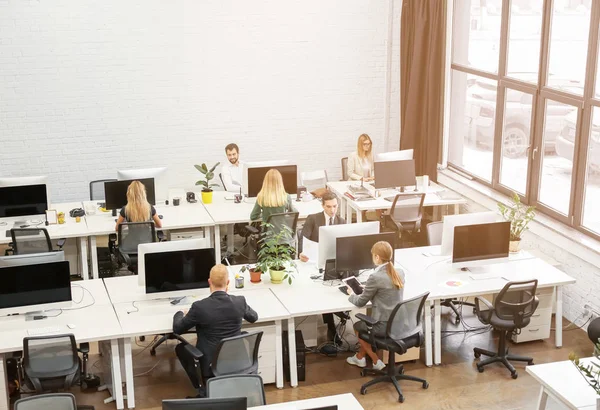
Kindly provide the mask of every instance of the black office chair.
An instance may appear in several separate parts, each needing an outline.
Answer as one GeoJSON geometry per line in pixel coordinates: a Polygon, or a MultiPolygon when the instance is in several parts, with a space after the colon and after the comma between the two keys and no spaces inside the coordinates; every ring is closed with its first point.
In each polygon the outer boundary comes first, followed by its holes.
{"type": "Polygon", "coordinates": [[[110,237],[109,249],[112,249],[116,264],[120,266],[123,262],[127,266],[129,271],[137,274],[137,263],[138,245],[140,244],[156,242],[159,238],[157,236],[154,222],[150,221],[146,222],[135,222],[123,223],[119,225],[117,236],[115,239],[114,234],[110,237]],[[116,240],[116,243],[112,242],[116,240]]]}
{"type": "MultiPolygon", "coordinates": [[[[274,234],[278,234],[281,230],[285,229],[284,226],[288,228],[290,233],[285,240],[286,243],[295,248],[296,242],[295,238],[298,218],[299,214],[298,212],[288,212],[284,213],[274,214],[270,215],[266,223],[272,225],[268,229],[274,234]]],[[[248,259],[252,261],[256,260],[256,256],[260,247],[260,240],[264,234],[259,227],[252,225],[247,225],[246,230],[252,235],[249,239],[251,252],[248,259]]]]}
{"type": "Polygon", "coordinates": [[[94,406],[84,405],[77,405],[75,398],[71,393],[53,393],[51,394],[45,394],[19,399],[14,404],[14,410],[42,410],[40,409],[49,410],[94,410],[94,406]]]}
{"type": "MultiPolygon", "coordinates": [[[[53,248],[48,231],[44,228],[14,228],[10,230],[12,240],[9,244],[8,248],[5,252],[5,255],[13,254],[16,255],[20,255],[38,253],[52,252],[53,248]]],[[[57,241],[57,249],[61,251],[67,239],[62,238],[57,241]]]]}
{"type": "Polygon", "coordinates": [[[387,364],[385,370],[376,370],[371,367],[362,369],[361,376],[375,373],[378,377],[362,385],[360,392],[364,395],[369,387],[382,382],[393,383],[399,397],[399,402],[405,402],[398,380],[406,380],[420,382],[425,390],[430,386],[427,381],[417,377],[404,374],[403,365],[395,366],[395,354],[405,354],[410,348],[421,346],[424,340],[421,322],[425,303],[429,292],[397,304],[390,316],[387,325],[385,337],[379,337],[370,332],[372,328],[378,321],[366,315],[358,313],[356,317],[366,323],[368,331],[357,334],[359,338],[370,343],[374,352],[383,349],[389,352],[387,364]]]}
{"type": "Polygon", "coordinates": [[[90,201],[105,201],[105,197],[104,184],[106,182],[113,182],[118,180],[116,179],[105,179],[92,181],[89,183],[90,201]]]}
{"type": "Polygon", "coordinates": [[[224,182],[222,175],[222,173],[219,173],[219,178],[223,187],[224,190],[227,191],[227,188],[224,182]]]}
{"type": "Polygon", "coordinates": [[[240,375],[221,376],[208,379],[207,384],[207,398],[214,398],[246,397],[248,407],[252,407],[266,405],[266,399],[263,380],[261,376],[253,374],[244,374],[240,375]]]}
{"type": "Polygon", "coordinates": [[[510,372],[513,379],[518,377],[517,372],[509,361],[521,361],[533,366],[533,358],[509,354],[506,345],[506,339],[513,333],[518,332],[530,323],[530,319],[538,305],[539,299],[535,296],[538,280],[521,281],[507,283],[497,296],[493,305],[484,298],[476,297],[475,302],[476,315],[483,324],[490,325],[495,329],[500,331],[498,351],[494,352],[479,348],[474,348],[474,354],[476,359],[483,355],[490,357],[476,364],[479,373],[483,372],[486,365],[500,361],[510,372]],[[486,306],[487,310],[481,310],[480,302],[486,306]]]}
{"type": "Polygon", "coordinates": [[[347,171],[347,167],[348,157],[344,157],[341,159],[342,177],[342,181],[346,181],[349,179],[347,171]]]}
{"type": "Polygon", "coordinates": [[[383,214],[384,227],[397,233],[400,237],[400,242],[397,247],[403,247],[409,243],[408,238],[412,243],[417,243],[416,235],[420,232],[423,210],[424,199],[426,194],[422,193],[416,194],[400,194],[396,195],[392,204],[391,208],[388,213],[383,214]]]}

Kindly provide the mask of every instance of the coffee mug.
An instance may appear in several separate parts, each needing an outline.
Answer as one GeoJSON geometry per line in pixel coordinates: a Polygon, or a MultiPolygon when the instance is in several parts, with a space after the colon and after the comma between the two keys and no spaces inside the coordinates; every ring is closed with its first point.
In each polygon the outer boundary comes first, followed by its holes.
{"type": "Polygon", "coordinates": [[[180,204],[180,198],[178,197],[174,198],[173,199],[173,205],[175,206],[179,206],[180,204]]]}
{"type": "Polygon", "coordinates": [[[236,203],[240,203],[242,200],[242,195],[240,194],[235,194],[234,197],[234,202],[236,203]]]}

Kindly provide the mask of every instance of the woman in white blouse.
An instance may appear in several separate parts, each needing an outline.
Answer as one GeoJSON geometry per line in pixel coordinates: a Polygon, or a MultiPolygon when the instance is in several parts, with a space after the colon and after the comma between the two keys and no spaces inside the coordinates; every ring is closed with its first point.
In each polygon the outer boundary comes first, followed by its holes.
{"type": "Polygon", "coordinates": [[[372,150],[372,141],[368,134],[361,134],[358,139],[357,150],[349,155],[347,166],[347,174],[350,180],[362,180],[366,182],[374,180],[374,164],[372,150]]]}

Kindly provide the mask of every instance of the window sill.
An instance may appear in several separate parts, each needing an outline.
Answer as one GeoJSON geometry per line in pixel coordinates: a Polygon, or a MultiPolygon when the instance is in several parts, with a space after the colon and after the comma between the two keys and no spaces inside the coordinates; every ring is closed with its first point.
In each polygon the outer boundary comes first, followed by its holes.
{"type": "MultiPolygon", "coordinates": [[[[529,225],[529,229],[532,233],[545,239],[566,250],[570,253],[600,268],[600,242],[544,214],[537,213],[535,218],[529,225]]],[[[500,193],[474,180],[468,178],[450,169],[438,170],[438,183],[458,192],[470,200],[491,210],[497,211],[497,202],[509,203],[509,198],[505,195],[500,193]]]]}

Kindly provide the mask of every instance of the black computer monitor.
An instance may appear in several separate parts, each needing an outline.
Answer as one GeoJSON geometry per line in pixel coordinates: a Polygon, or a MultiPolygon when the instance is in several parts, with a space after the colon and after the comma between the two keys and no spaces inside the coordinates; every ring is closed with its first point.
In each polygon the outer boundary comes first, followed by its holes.
{"type": "Polygon", "coordinates": [[[387,161],[375,162],[374,166],[375,177],[374,188],[379,189],[412,186],[416,186],[415,164],[414,160],[387,161]]]}
{"type": "Polygon", "coordinates": [[[499,262],[502,258],[508,258],[509,251],[510,231],[510,221],[503,222],[487,223],[481,224],[457,226],[454,229],[454,235],[452,261],[454,267],[464,267],[457,265],[462,265],[466,263],[469,266],[475,266],[475,262],[482,264],[499,262]]]}
{"type": "MultiPolygon", "coordinates": [[[[112,181],[104,183],[105,191],[105,209],[119,209],[127,204],[127,190],[129,186],[134,180],[123,180],[121,181],[112,181]]],[[[137,180],[144,185],[146,189],[147,199],[150,204],[155,205],[155,193],[154,178],[146,178],[137,180]]]]}
{"type": "Polygon", "coordinates": [[[146,293],[171,292],[183,290],[203,288],[209,287],[208,281],[211,269],[215,264],[215,252],[214,248],[208,248],[204,249],[194,249],[149,253],[144,254],[144,270],[145,280],[146,293]]]}
{"type": "Polygon", "coordinates": [[[338,410],[338,406],[336,405],[331,405],[333,406],[328,406],[315,408],[305,409],[308,410],[338,410]]]}
{"type": "Polygon", "coordinates": [[[45,304],[53,304],[71,301],[70,270],[68,261],[41,264],[12,266],[0,268],[0,309],[14,308],[18,307],[45,304]]]}
{"type": "Polygon", "coordinates": [[[247,410],[247,397],[234,397],[232,398],[207,398],[187,399],[165,400],[162,401],[162,409],[165,410],[247,410]]]}
{"type": "Polygon", "coordinates": [[[391,232],[374,234],[346,237],[338,237],[336,240],[336,272],[348,271],[373,268],[373,262],[371,253],[371,249],[376,242],[383,241],[387,241],[394,249],[395,233],[391,232]]]}
{"type": "Polygon", "coordinates": [[[18,186],[0,187],[0,217],[13,217],[31,215],[37,215],[44,214],[48,207],[46,184],[39,184],[37,185],[28,185],[18,186]]]}
{"type": "Polygon", "coordinates": [[[297,165],[286,165],[284,166],[263,167],[253,168],[248,168],[248,197],[252,198],[257,196],[262,187],[264,178],[267,172],[271,169],[276,169],[281,173],[285,190],[288,194],[292,195],[297,193],[297,165]]]}

